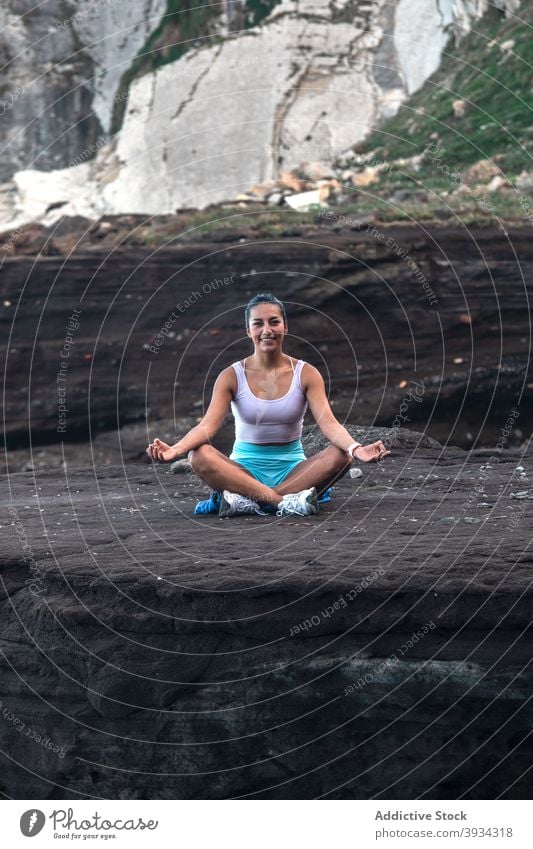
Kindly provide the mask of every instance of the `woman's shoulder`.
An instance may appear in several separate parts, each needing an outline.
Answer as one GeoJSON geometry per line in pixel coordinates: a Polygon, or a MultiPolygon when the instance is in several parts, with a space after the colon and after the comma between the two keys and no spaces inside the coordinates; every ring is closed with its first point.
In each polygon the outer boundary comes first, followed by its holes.
{"type": "Polygon", "coordinates": [[[217,381],[222,387],[227,388],[234,392],[237,387],[237,376],[236,371],[234,367],[237,364],[232,364],[221,371],[218,376],[217,381]]]}
{"type": "Polygon", "coordinates": [[[302,360],[296,361],[301,363],[301,368],[302,374],[305,374],[309,376],[316,375],[321,375],[317,368],[306,361],[302,360]]]}
{"type": "Polygon", "coordinates": [[[323,381],[320,371],[316,367],[305,361],[299,361],[303,363],[300,373],[302,387],[305,391],[314,381],[323,381]]]}

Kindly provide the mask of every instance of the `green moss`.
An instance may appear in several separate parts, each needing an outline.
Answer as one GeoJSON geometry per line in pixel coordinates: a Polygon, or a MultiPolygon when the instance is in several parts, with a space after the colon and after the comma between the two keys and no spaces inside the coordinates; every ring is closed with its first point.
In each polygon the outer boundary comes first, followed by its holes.
{"type": "Polygon", "coordinates": [[[259,25],[271,12],[280,1],[281,0],[247,0],[244,21],[245,29],[259,25]]]}
{"type": "Polygon", "coordinates": [[[199,0],[167,0],[167,7],[166,12],[158,27],[151,35],[143,50],[132,65],[131,71],[134,76],[154,70],[178,59],[200,39],[209,34],[209,23],[221,14],[221,5],[199,0]],[[171,38],[164,38],[166,33],[170,33],[171,38]],[[179,38],[175,41],[173,37],[179,34],[179,38]]]}
{"type": "MultiPolygon", "coordinates": [[[[476,30],[460,43],[447,51],[438,72],[400,109],[399,113],[371,135],[363,147],[365,152],[380,150],[388,159],[405,158],[421,153],[434,141],[446,151],[446,160],[451,168],[461,169],[473,162],[501,154],[500,164],[506,173],[515,174],[530,168],[533,150],[533,116],[531,107],[533,51],[531,32],[533,13],[532,4],[522,4],[519,16],[506,18],[494,8],[475,26],[476,30]],[[458,99],[466,100],[467,108],[463,117],[454,116],[453,102],[458,99]],[[514,40],[512,51],[502,51],[498,45],[510,39],[514,40]]],[[[426,168],[428,178],[432,169],[426,168]]]]}

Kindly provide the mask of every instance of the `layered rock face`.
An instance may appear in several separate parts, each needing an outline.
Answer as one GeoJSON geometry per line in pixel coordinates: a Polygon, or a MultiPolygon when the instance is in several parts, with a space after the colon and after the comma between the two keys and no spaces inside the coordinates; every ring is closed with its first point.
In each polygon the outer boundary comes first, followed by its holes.
{"type": "Polygon", "coordinates": [[[119,81],[152,30],[157,27],[166,7],[166,0],[131,0],[126,7],[117,0],[72,0],[48,0],[36,9],[30,3],[7,0],[0,10],[0,57],[2,61],[4,81],[1,91],[0,180],[10,178],[15,170],[31,168],[47,171],[54,168],[72,166],[93,158],[104,143],[111,124],[111,118],[119,81]]]}
{"type": "MultiPolygon", "coordinates": [[[[361,140],[382,118],[390,116],[436,70],[451,31],[464,32],[488,7],[485,2],[455,4],[433,0],[361,3],[353,0],[283,0],[260,26],[190,51],[180,59],[140,78],[131,85],[123,126],[110,147],[98,152],[95,160],[58,175],[25,171],[16,175],[12,193],[7,196],[2,217],[16,225],[25,220],[54,221],[61,212],[95,217],[102,213],[170,213],[182,207],[200,207],[229,198],[304,161],[329,162],[361,140]]],[[[101,121],[108,112],[107,86],[100,85],[95,101],[101,121]]],[[[507,0],[501,5],[508,10],[516,7],[516,0],[507,0]]]]}
{"type": "Polygon", "coordinates": [[[418,439],[409,442],[396,438],[392,455],[381,466],[362,466],[363,477],[337,483],[332,500],[313,518],[240,517],[192,516],[193,504],[207,491],[194,477],[169,475],[167,466],[72,470],[14,476],[2,487],[3,547],[0,659],[0,705],[1,793],[10,798],[167,798],[174,799],[281,798],[384,799],[530,798],[531,732],[531,618],[533,563],[528,547],[532,509],[531,454],[448,451],[418,439]]]}
{"type": "Polygon", "coordinates": [[[214,380],[221,369],[251,353],[243,324],[243,307],[254,294],[269,290],[286,302],[289,318],[287,350],[321,369],[337,416],[350,422],[423,427],[435,438],[455,444],[497,444],[513,409],[518,410],[505,444],[527,439],[533,427],[529,333],[533,247],[528,229],[465,228],[451,225],[390,226],[369,224],[356,230],[338,223],[334,213],[320,213],[314,226],[295,231],[288,211],[286,233],[270,241],[251,230],[210,232],[199,240],[197,228],[187,235],[180,221],[149,222],[117,219],[89,228],[86,221],[69,234],[68,225],[39,233],[33,248],[40,256],[14,256],[3,261],[3,294],[8,304],[0,313],[6,389],[6,435],[9,448],[80,440],[144,417],[198,417],[206,407],[214,380]],[[61,398],[67,408],[64,429],[58,417],[61,398]],[[142,238],[158,240],[158,249],[138,245],[142,238]]]}

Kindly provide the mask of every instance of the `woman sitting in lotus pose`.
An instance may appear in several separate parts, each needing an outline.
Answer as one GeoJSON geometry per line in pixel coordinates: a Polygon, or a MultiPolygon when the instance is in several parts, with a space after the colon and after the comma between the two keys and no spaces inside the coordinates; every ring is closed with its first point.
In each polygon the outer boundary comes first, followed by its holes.
{"type": "Polygon", "coordinates": [[[156,460],[169,462],[187,453],[195,473],[218,494],[220,516],[227,517],[249,513],[263,514],[262,505],[274,508],[278,515],[312,515],[318,511],[318,496],[346,473],[354,457],[364,462],[381,460],[389,454],[381,440],[364,446],[356,442],[334,416],[327,399],[324,382],[318,370],[306,362],[292,358],[282,350],[288,328],[283,303],[270,294],[259,294],[248,303],[245,313],[246,331],[254,346],[253,354],[223,370],[216,380],[210,405],[202,420],[172,447],[156,438],[147,448],[147,453],[156,460]],[[307,459],[301,441],[303,418],[308,406],[330,446],[307,459]],[[211,441],[222,425],[230,406],[235,420],[236,439],[229,458],[212,446],[211,441]]]}

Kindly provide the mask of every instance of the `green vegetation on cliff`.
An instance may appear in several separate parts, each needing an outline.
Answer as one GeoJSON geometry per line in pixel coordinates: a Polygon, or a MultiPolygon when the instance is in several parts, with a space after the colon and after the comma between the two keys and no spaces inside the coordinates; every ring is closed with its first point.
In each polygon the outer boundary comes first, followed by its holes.
{"type": "MultiPolygon", "coordinates": [[[[533,201],[526,188],[520,192],[513,188],[520,173],[532,171],[533,135],[532,91],[533,79],[533,4],[524,1],[515,15],[506,16],[493,6],[467,37],[447,47],[438,71],[402,106],[396,116],[379,126],[357,150],[372,164],[383,162],[389,166],[379,173],[379,182],[357,189],[341,176],[345,169],[352,170],[355,163],[349,156],[337,173],[343,190],[338,202],[344,213],[353,213],[354,217],[373,215],[383,221],[407,219],[426,220],[457,215],[464,223],[511,219],[530,225],[533,214],[533,201]],[[496,192],[488,189],[490,174],[460,183],[461,175],[473,164],[485,159],[495,161],[511,184],[496,192]]],[[[168,0],[167,12],[123,78],[123,92],[135,77],[178,59],[190,48],[213,44],[229,34],[261,23],[280,0],[247,0],[244,5],[207,4],[195,5],[189,0],[168,0]],[[226,15],[228,7],[233,18],[229,27],[226,15]]],[[[272,234],[286,231],[288,216],[296,227],[310,218],[305,214],[270,208],[255,212],[255,223],[272,234]]],[[[198,211],[194,224],[207,231],[228,225],[220,223],[218,210],[198,211]]],[[[232,226],[249,226],[250,216],[236,207],[232,226]]],[[[115,130],[120,126],[122,115],[115,114],[115,130]]]]}
{"type": "Polygon", "coordinates": [[[244,23],[244,28],[249,28],[259,25],[270,13],[281,0],[246,0],[245,6],[244,23]]]}
{"type": "MultiPolygon", "coordinates": [[[[515,16],[504,17],[502,12],[492,8],[466,38],[446,51],[439,69],[409,101],[400,108],[398,114],[373,132],[364,145],[364,151],[374,153],[389,161],[421,154],[431,143],[445,150],[445,156],[450,168],[461,169],[481,159],[497,157],[498,164],[509,178],[532,166],[533,130],[532,90],[533,84],[533,5],[525,1],[515,16]]],[[[430,162],[418,173],[421,179],[430,178],[432,170],[430,162]]]]}

